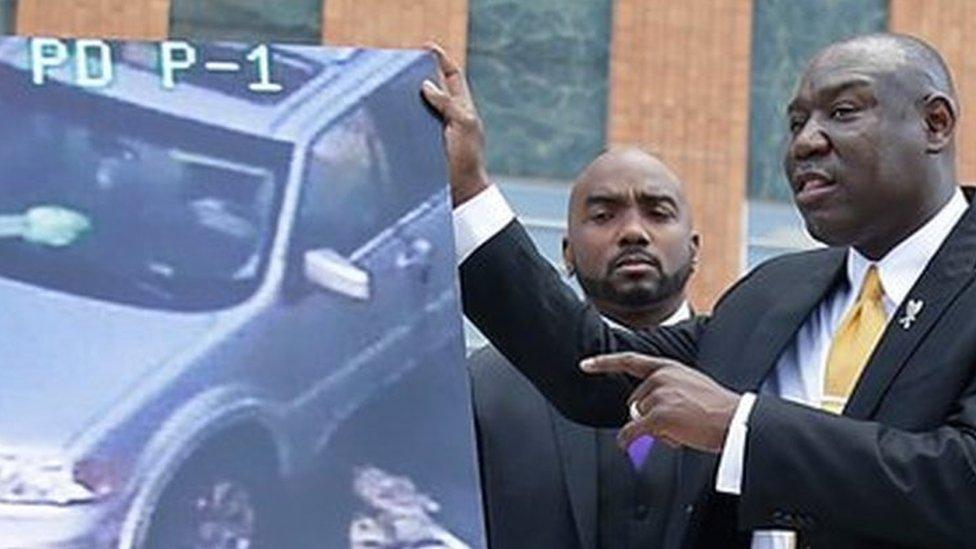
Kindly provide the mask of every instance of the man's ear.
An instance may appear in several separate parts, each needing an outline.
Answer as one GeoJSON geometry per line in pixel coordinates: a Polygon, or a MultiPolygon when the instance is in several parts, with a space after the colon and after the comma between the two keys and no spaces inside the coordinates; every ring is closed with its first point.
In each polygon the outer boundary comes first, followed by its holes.
{"type": "Polygon", "coordinates": [[[699,232],[693,232],[690,238],[689,244],[690,250],[690,259],[692,267],[693,273],[697,268],[702,238],[699,232]]]}
{"type": "Polygon", "coordinates": [[[568,239],[564,236],[562,240],[562,251],[565,271],[568,276],[573,276],[575,273],[575,259],[570,245],[568,239]]]}
{"type": "Polygon", "coordinates": [[[927,139],[926,152],[930,154],[939,154],[951,143],[955,129],[958,111],[954,101],[945,94],[937,92],[931,94],[925,98],[923,106],[923,114],[927,139]]]}

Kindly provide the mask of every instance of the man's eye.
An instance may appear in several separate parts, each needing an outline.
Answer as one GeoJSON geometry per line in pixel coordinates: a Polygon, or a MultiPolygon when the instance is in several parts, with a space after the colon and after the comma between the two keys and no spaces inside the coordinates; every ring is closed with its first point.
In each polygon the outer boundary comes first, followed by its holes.
{"type": "Polygon", "coordinates": [[[831,111],[831,118],[839,120],[845,120],[850,118],[858,111],[853,105],[847,104],[842,104],[833,107],[831,111]]]}
{"type": "Polygon", "coordinates": [[[607,211],[598,211],[594,212],[590,215],[590,219],[596,222],[600,223],[608,221],[612,218],[612,214],[607,211]]]}
{"type": "Polygon", "coordinates": [[[674,212],[670,209],[666,207],[656,207],[649,210],[649,214],[654,218],[659,219],[668,219],[674,217],[674,212]]]}
{"type": "Polygon", "coordinates": [[[798,133],[802,128],[805,123],[805,119],[798,117],[789,117],[789,129],[792,134],[798,133]]]}

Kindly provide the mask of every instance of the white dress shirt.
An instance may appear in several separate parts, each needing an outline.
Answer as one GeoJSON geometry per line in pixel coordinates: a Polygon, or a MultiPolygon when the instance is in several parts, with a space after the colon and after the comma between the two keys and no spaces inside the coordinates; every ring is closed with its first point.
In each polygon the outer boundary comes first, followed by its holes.
{"type": "Polygon", "coordinates": [[[693,316],[689,303],[687,301],[683,301],[679,308],[670,316],[661,323],[662,326],[670,326],[689,319],[693,316]]]}
{"type": "MultiPolygon", "coordinates": [[[[846,269],[847,281],[829,295],[816,307],[779,358],[771,374],[762,383],[760,392],[818,408],[822,397],[827,354],[835,332],[846,313],[854,303],[870,265],[877,265],[884,293],[883,300],[888,319],[896,311],[952,229],[966,211],[967,202],[959,189],[936,215],[877,262],[872,262],[852,248],[848,250],[846,269]]],[[[492,186],[454,210],[455,243],[459,264],[484,243],[504,228],[515,217],[513,212],[498,189],[492,186]]],[[[755,394],[747,393],[741,397],[728,432],[716,476],[716,491],[740,495],[748,431],[748,419],[755,401],[755,394]]],[[[795,535],[789,531],[764,530],[754,532],[752,549],[792,549],[795,544],[795,535]]]]}
{"type": "Polygon", "coordinates": [[[492,185],[486,190],[473,197],[453,210],[453,223],[457,264],[459,265],[479,247],[503,229],[515,218],[515,214],[496,185],[492,185]]]}
{"type": "MultiPolygon", "coordinates": [[[[659,324],[662,326],[670,326],[691,318],[692,314],[689,303],[685,300],[680,304],[679,308],[666,319],[659,324]]],[[[608,325],[617,329],[633,331],[631,330],[633,329],[623,325],[606,316],[602,316],[603,321],[608,325]]]]}

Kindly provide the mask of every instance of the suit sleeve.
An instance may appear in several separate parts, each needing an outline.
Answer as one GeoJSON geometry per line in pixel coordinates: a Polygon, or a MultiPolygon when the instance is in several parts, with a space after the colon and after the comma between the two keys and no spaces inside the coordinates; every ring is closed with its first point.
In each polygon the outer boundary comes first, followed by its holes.
{"type": "Polygon", "coordinates": [[[610,328],[593,308],[580,300],[535,248],[522,226],[517,221],[513,221],[465,260],[461,267],[461,288],[465,313],[503,355],[525,375],[563,415],[576,422],[602,427],[618,427],[628,420],[625,404],[637,381],[626,375],[593,375],[583,373],[578,367],[579,361],[589,356],[620,351],[634,351],[694,363],[697,351],[697,341],[705,321],[696,319],[676,325],[638,334],[629,331],[610,328]]]}
{"type": "Polygon", "coordinates": [[[972,380],[941,427],[925,432],[910,432],[867,421],[838,416],[768,396],[759,396],[750,418],[744,481],[739,512],[741,527],[754,528],[775,525],[814,530],[822,523],[861,537],[920,547],[971,547],[976,537],[976,380],[972,380]]]}

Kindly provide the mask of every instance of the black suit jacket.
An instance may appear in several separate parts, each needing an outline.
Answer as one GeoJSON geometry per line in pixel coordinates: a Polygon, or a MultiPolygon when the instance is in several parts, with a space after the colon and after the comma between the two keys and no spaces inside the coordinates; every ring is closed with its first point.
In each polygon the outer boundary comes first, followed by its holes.
{"type": "MultiPolygon", "coordinates": [[[[473,397],[489,544],[494,549],[550,548],[569,549],[597,549],[600,537],[619,540],[633,532],[599,534],[599,505],[601,486],[618,480],[599,477],[601,472],[616,472],[620,478],[632,480],[631,470],[615,470],[630,465],[624,454],[615,448],[614,431],[599,430],[572,422],[559,414],[530,383],[494,347],[486,346],[472,354],[468,361],[473,397]],[[610,450],[622,453],[611,461],[598,444],[611,445],[610,450]]],[[[630,507],[617,526],[626,527],[628,518],[635,515],[642,522],[640,540],[662,539],[674,483],[677,453],[659,444],[653,448],[640,472],[642,481],[652,492],[637,500],[624,493],[617,498],[621,507],[630,507]]]]}
{"type": "MultiPolygon", "coordinates": [[[[751,531],[760,528],[798,529],[803,545],[827,548],[860,547],[976,547],[976,285],[976,211],[971,206],[926,268],[907,298],[925,303],[910,329],[891,321],[860,378],[842,417],[760,394],[749,421],[742,495],[735,499],[714,493],[714,476],[718,457],[689,450],[682,453],[677,494],[665,542],[665,547],[725,547],[746,545],[751,531]]],[[[464,310],[487,337],[569,418],[592,425],[615,426],[627,421],[625,402],[637,380],[621,375],[595,377],[582,373],[576,366],[582,357],[625,349],[670,357],[696,366],[737,392],[756,391],[812,310],[844,276],[845,249],[826,249],[780,257],[753,270],[722,297],[710,317],[639,334],[613,330],[604,324],[597,313],[576,298],[538,254],[520,225],[515,221],[466,260],[461,269],[464,310]]],[[[893,318],[905,315],[904,303],[893,318]]]]}

